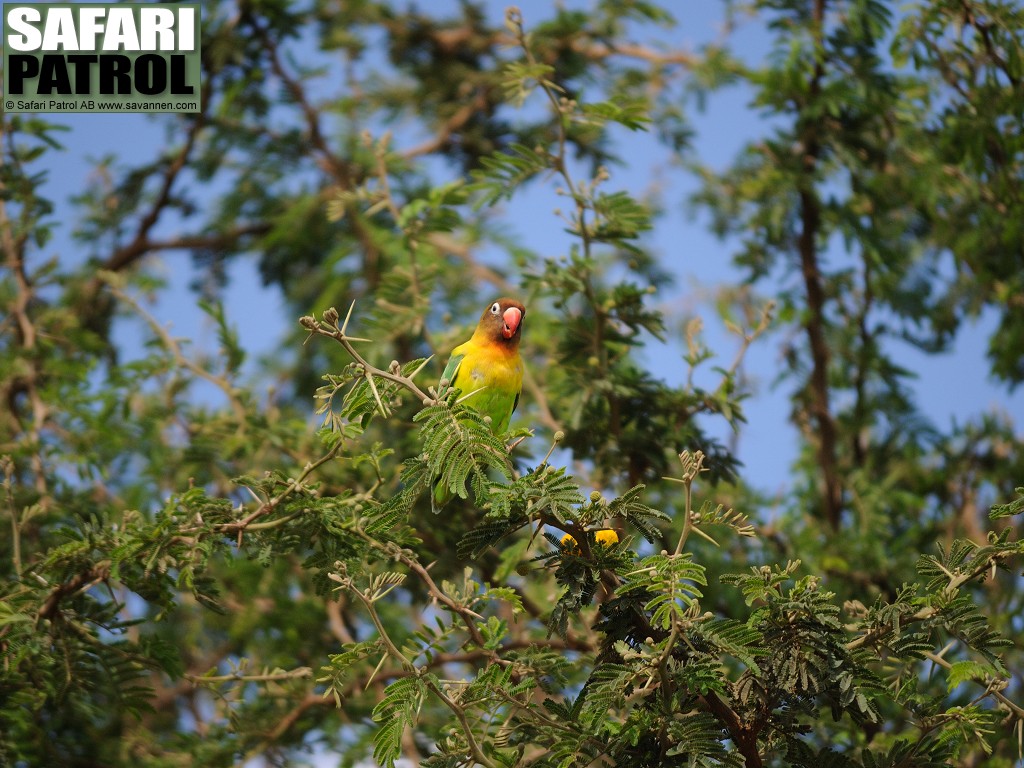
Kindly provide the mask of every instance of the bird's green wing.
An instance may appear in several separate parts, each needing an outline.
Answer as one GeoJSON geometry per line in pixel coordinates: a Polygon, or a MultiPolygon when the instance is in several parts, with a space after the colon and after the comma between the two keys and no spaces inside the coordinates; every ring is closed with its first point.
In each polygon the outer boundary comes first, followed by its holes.
{"type": "Polygon", "coordinates": [[[466,354],[455,354],[453,353],[448,361],[440,379],[448,381],[449,388],[454,385],[455,379],[460,366],[466,354]]]}
{"type": "MultiPolygon", "coordinates": [[[[452,499],[453,495],[451,491],[440,482],[439,478],[433,482],[431,494],[431,510],[436,514],[452,499]]],[[[453,350],[440,379],[448,381],[447,388],[438,394],[444,394],[454,385],[456,376],[465,357],[465,353],[457,353],[453,350]]]]}

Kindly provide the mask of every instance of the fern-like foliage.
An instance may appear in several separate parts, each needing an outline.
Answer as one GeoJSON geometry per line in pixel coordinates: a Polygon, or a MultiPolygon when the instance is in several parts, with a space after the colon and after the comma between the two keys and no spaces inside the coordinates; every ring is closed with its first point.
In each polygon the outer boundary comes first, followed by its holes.
{"type": "Polygon", "coordinates": [[[478,524],[463,535],[458,544],[458,554],[461,559],[470,560],[477,558],[485,551],[499,542],[507,536],[520,529],[528,523],[528,517],[511,516],[506,518],[494,519],[485,517],[478,524]]]}
{"type": "Polygon", "coordinates": [[[605,663],[597,666],[587,682],[580,696],[581,708],[578,716],[592,728],[599,727],[611,712],[616,712],[625,707],[627,697],[632,691],[637,672],[629,665],[613,663],[605,663]]]}
{"type": "Polygon", "coordinates": [[[747,623],[729,619],[713,619],[695,623],[690,632],[690,642],[695,648],[718,658],[722,656],[730,656],[735,658],[745,667],[755,674],[761,674],[757,659],[767,654],[762,633],[756,628],[747,623]]]}
{"type": "Polygon", "coordinates": [[[383,644],[379,637],[369,641],[349,643],[345,644],[341,653],[331,654],[328,658],[329,664],[321,667],[317,682],[326,685],[323,696],[333,698],[337,707],[342,707],[342,697],[345,687],[356,665],[371,657],[378,657],[384,653],[383,644]]]}
{"type": "Polygon", "coordinates": [[[786,748],[786,757],[788,764],[796,768],[859,768],[859,763],[847,756],[828,747],[816,749],[798,738],[792,738],[787,741],[786,748]]]}
{"type": "Polygon", "coordinates": [[[610,517],[623,519],[637,529],[649,542],[653,543],[661,536],[656,526],[656,521],[666,521],[670,519],[668,515],[661,511],[651,507],[640,500],[645,485],[637,485],[608,503],[605,514],[610,517]]]}
{"type": "Polygon", "coordinates": [[[1009,540],[1007,530],[997,534],[990,534],[990,545],[982,547],[969,540],[954,540],[947,551],[941,544],[937,545],[939,556],[925,555],[918,560],[918,572],[925,578],[928,591],[927,601],[936,613],[925,625],[938,624],[950,635],[981,655],[1003,675],[1005,671],[997,653],[1001,649],[1013,646],[1012,642],[1001,635],[978,605],[971,594],[963,589],[968,583],[983,579],[998,567],[1003,566],[1006,559],[1021,552],[1022,542],[1009,540]]]}
{"type": "Polygon", "coordinates": [[[667,631],[703,596],[700,587],[708,585],[704,567],[694,562],[690,553],[676,554],[658,554],[642,559],[634,570],[626,575],[625,580],[618,590],[618,594],[623,595],[636,591],[640,591],[650,596],[644,608],[651,613],[651,625],[667,631]]]}
{"type": "Polygon", "coordinates": [[[705,768],[740,768],[744,763],[741,755],[726,745],[727,735],[720,722],[708,713],[696,713],[688,717],[675,719],[668,724],[666,738],[673,744],[666,752],[666,757],[679,759],[680,763],[705,768]]]}
{"type": "Polygon", "coordinates": [[[958,639],[967,647],[982,655],[987,661],[998,669],[1001,675],[1005,675],[1006,671],[998,655],[997,650],[1014,646],[1012,641],[1002,635],[992,626],[988,618],[970,595],[962,594],[951,598],[945,595],[936,595],[934,603],[937,613],[934,620],[950,635],[958,639]]]}
{"type": "Polygon", "coordinates": [[[374,737],[374,758],[377,763],[388,768],[394,768],[395,762],[402,754],[401,739],[406,728],[415,726],[418,713],[428,692],[424,681],[417,677],[405,677],[394,681],[385,689],[384,698],[373,708],[373,719],[381,724],[374,737]]]}
{"type": "Polygon", "coordinates": [[[916,768],[944,768],[949,765],[948,752],[938,740],[927,736],[919,741],[903,740],[897,740],[886,752],[877,754],[872,751],[865,751],[863,762],[864,768],[901,768],[905,766],[916,768]]]}
{"type": "Polygon", "coordinates": [[[507,484],[492,483],[489,497],[490,509],[480,523],[465,534],[460,541],[458,549],[461,558],[475,558],[502,539],[527,525],[532,520],[544,516],[559,522],[579,518],[579,510],[584,500],[574,479],[566,473],[565,469],[543,465],[536,470],[531,470],[507,484]]]}
{"type": "Polygon", "coordinates": [[[534,518],[545,515],[559,522],[580,519],[579,508],[585,501],[579,490],[579,485],[564,467],[558,468],[545,464],[535,470],[531,470],[504,486],[495,486],[492,493],[490,516],[513,518],[527,516],[534,518]]]}
{"type": "Polygon", "coordinates": [[[887,657],[904,662],[913,662],[923,658],[934,646],[930,631],[923,631],[922,624],[914,619],[926,601],[918,597],[918,585],[904,585],[890,603],[879,597],[869,609],[859,605],[848,605],[847,610],[857,613],[855,627],[864,645],[884,649],[887,657]]]}
{"type": "Polygon", "coordinates": [[[612,244],[618,247],[633,251],[638,250],[632,242],[643,232],[651,229],[651,215],[649,210],[625,191],[596,195],[592,203],[596,221],[593,226],[592,236],[595,240],[612,244]]]}
{"type": "Polygon", "coordinates": [[[994,520],[1003,519],[1020,514],[1024,514],[1024,487],[1018,487],[1014,489],[1017,497],[1009,502],[992,505],[989,515],[989,519],[994,520]]]}
{"type": "Polygon", "coordinates": [[[846,713],[858,722],[877,722],[880,716],[874,700],[884,692],[884,685],[868,664],[871,654],[862,648],[848,646],[846,630],[839,618],[840,609],[834,602],[834,594],[819,588],[818,578],[807,576],[787,585],[799,563],[791,562],[785,568],[762,566],[744,574],[730,574],[722,577],[723,582],[739,586],[749,601],[758,603],[748,622],[763,638],[765,652],[757,658],[757,666],[748,667],[735,686],[736,699],[745,707],[779,707],[787,712],[786,719],[816,716],[819,702],[828,706],[834,719],[846,713]]]}
{"type": "Polygon", "coordinates": [[[556,581],[563,589],[548,620],[548,634],[556,633],[564,638],[567,634],[569,619],[592,602],[600,584],[607,594],[611,594],[619,583],[613,574],[628,572],[634,561],[634,553],[621,543],[600,543],[596,537],[598,531],[591,529],[580,536],[586,542],[584,546],[571,541],[565,542],[545,531],[543,536],[555,547],[553,551],[539,556],[534,559],[556,565],[556,581]]]}
{"type": "Polygon", "coordinates": [[[731,508],[728,508],[721,504],[715,504],[710,500],[705,500],[700,509],[694,516],[694,524],[699,526],[718,525],[727,527],[740,536],[751,538],[755,536],[754,526],[749,523],[746,515],[731,508]]]}
{"type": "Polygon", "coordinates": [[[548,622],[548,635],[556,634],[565,639],[568,634],[568,623],[570,618],[592,602],[599,583],[600,573],[598,569],[591,566],[572,554],[561,559],[555,575],[558,583],[563,589],[550,615],[548,622]]]}
{"type": "MultiPolygon", "coordinates": [[[[512,143],[505,152],[500,152],[481,158],[481,168],[472,173],[473,181],[466,190],[479,195],[478,207],[490,206],[503,199],[508,199],[521,184],[547,169],[548,157],[544,154],[519,143],[512,143]]],[[[532,73],[536,76],[543,76],[545,69],[532,73]]]]}
{"type": "Polygon", "coordinates": [[[478,411],[457,402],[459,390],[451,390],[443,400],[418,412],[413,420],[421,423],[420,431],[427,469],[436,482],[454,495],[467,498],[467,482],[478,504],[482,506],[489,501],[490,482],[486,472],[490,469],[497,470],[507,481],[512,475],[512,467],[504,439],[492,432],[490,425],[478,411]]]}
{"type": "MultiPolygon", "coordinates": [[[[395,381],[368,373],[360,364],[354,362],[347,365],[340,374],[327,374],[322,377],[326,384],[317,389],[315,396],[319,403],[314,413],[323,416],[322,426],[352,439],[368,428],[374,416],[388,416],[393,408],[401,402],[401,396],[405,391],[402,385],[395,381]],[[336,409],[333,402],[342,393],[342,404],[336,409]]],[[[410,361],[397,368],[395,372],[407,377],[421,369],[426,360],[422,358],[410,361]]]]}

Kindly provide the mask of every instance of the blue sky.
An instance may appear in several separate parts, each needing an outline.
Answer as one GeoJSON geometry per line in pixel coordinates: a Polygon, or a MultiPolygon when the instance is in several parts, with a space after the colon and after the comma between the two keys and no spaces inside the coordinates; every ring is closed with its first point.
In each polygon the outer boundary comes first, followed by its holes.
{"type": "MultiPolygon", "coordinates": [[[[708,230],[706,218],[686,206],[687,196],[696,190],[696,180],[680,168],[666,164],[666,153],[651,136],[630,134],[628,164],[613,167],[610,187],[641,195],[657,181],[666,213],[644,245],[656,253],[674,276],[674,286],[655,298],[675,320],[696,313],[705,319],[708,345],[721,352],[714,364],[729,365],[737,344],[717,321],[709,300],[717,286],[738,283],[742,277],[729,261],[736,244],[717,240],[708,230]]],[[[75,260],[84,249],[70,240],[75,218],[68,201],[89,182],[94,160],[110,153],[126,164],[149,159],[165,144],[164,128],[143,115],[107,114],[85,115],[69,114],[50,117],[71,127],[64,136],[65,152],[49,155],[50,176],[46,192],[57,202],[60,227],[47,252],[75,260]]],[[[1018,425],[1024,418],[1024,392],[1012,393],[986,376],[985,343],[995,318],[986,315],[962,331],[951,354],[927,356],[909,347],[899,350],[902,363],[920,374],[914,385],[924,412],[941,428],[991,409],[1007,411],[1018,425]]],[[[788,424],[788,385],[770,386],[782,364],[777,335],[754,346],[747,358],[746,372],[757,385],[755,397],[745,405],[749,422],[738,442],[739,457],[746,463],[745,476],[764,491],[783,492],[796,444],[796,433],[788,424]]],[[[228,317],[237,328],[251,360],[274,348],[293,322],[277,290],[263,287],[252,260],[240,259],[233,262],[225,298],[228,317]]],[[[694,153],[704,162],[718,169],[727,167],[744,143],[764,134],[769,126],[750,105],[751,94],[739,86],[716,92],[702,112],[689,112],[695,131],[694,153]]],[[[197,309],[187,286],[197,276],[187,253],[165,253],[155,270],[164,274],[171,285],[151,310],[177,336],[194,340],[194,348],[215,355],[217,348],[215,328],[197,309]]],[[[533,188],[506,205],[503,218],[523,242],[543,256],[557,256],[569,246],[560,221],[552,213],[552,183],[547,191],[533,188]]],[[[723,4],[701,0],[685,0],[672,4],[678,23],[674,29],[658,31],[654,43],[693,51],[721,37],[723,4]]],[[[666,347],[650,346],[647,357],[653,373],[677,383],[686,375],[677,337],[666,347]]],[[[749,61],[760,61],[769,49],[770,39],[762,26],[746,25],[731,40],[749,61]]],[[[117,328],[118,337],[131,351],[149,334],[139,323],[124,321],[117,328]]],[[[519,3],[527,26],[551,15],[552,3],[532,0],[519,3]]],[[[398,145],[415,143],[398,128],[394,139],[398,145]]],[[[494,3],[489,7],[499,20],[506,4],[494,3]]],[[[566,2],[566,7],[588,8],[590,2],[566,2]]],[[[650,29],[638,32],[638,39],[649,39],[650,29]]]]}

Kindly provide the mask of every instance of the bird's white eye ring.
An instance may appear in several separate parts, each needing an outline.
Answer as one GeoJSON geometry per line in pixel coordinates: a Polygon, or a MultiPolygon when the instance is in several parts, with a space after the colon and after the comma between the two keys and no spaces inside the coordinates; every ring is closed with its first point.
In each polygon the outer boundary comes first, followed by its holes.
{"type": "Polygon", "coordinates": [[[490,307],[490,312],[495,315],[500,314],[500,305],[497,301],[490,307]]]}

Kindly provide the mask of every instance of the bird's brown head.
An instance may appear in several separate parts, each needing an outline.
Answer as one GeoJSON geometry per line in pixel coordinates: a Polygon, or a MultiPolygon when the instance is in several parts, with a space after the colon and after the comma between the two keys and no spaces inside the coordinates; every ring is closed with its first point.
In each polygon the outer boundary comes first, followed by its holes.
{"type": "Polygon", "coordinates": [[[522,323],[526,313],[524,305],[517,300],[510,298],[500,298],[487,306],[483,312],[478,326],[477,333],[483,333],[487,339],[514,348],[518,347],[522,329],[522,323]]]}

